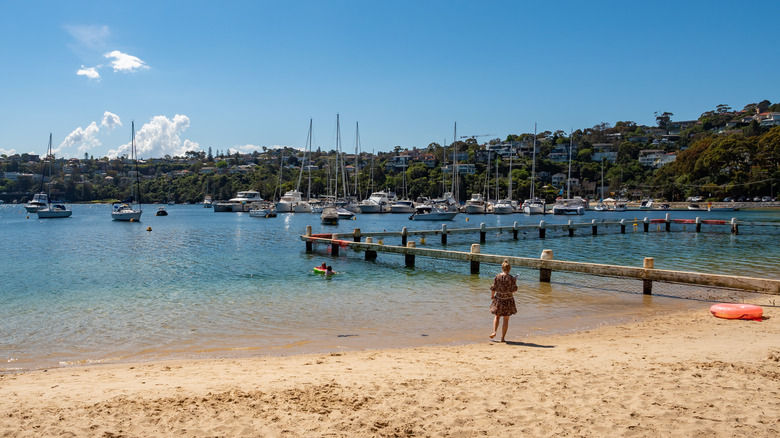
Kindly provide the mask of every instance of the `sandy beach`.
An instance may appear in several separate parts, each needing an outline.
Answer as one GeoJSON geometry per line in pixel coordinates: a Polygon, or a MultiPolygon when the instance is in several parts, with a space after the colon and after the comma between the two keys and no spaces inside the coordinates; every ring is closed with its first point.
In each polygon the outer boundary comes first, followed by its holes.
{"type": "Polygon", "coordinates": [[[701,308],[572,334],[521,339],[509,332],[507,344],[488,341],[490,315],[486,315],[485,342],[467,345],[256,358],[120,364],[43,370],[0,375],[0,436],[90,436],[113,437],[184,436],[551,436],[777,436],[780,432],[780,333],[776,307],[764,307],[765,321],[722,320],[709,315],[707,302],[701,308]]]}

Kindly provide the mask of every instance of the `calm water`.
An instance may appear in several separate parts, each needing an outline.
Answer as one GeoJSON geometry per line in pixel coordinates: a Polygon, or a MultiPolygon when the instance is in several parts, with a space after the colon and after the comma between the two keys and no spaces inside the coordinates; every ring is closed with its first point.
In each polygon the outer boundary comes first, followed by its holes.
{"type": "MultiPolygon", "coordinates": [[[[418,258],[416,268],[405,268],[402,256],[380,253],[376,262],[364,262],[362,253],[346,251],[332,258],[324,245],[308,255],[299,237],[310,224],[317,231],[440,229],[440,223],[412,222],[404,215],[362,215],[333,227],[321,226],[318,215],[287,214],[267,219],[251,218],[248,214],[216,213],[201,206],[168,206],[169,216],[155,217],[156,206],[147,205],[141,223],[113,222],[108,205],[74,205],[71,219],[39,220],[18,205],[1,205],[0,210],[0,303],[0,372],[79,364],[178,358],[254,356],[351,349],[458,343],[483,339],[490,328],[489,287],[498,266],[483,265],[481,275],[469,275],[467,264],[418,258]],[[329,278],[314,274],[311,267],[326,261],[340,274],[329,278]]],[[[552,249],[556,259],[641,266],[644,257],[654,257],[656,268],[780,278],[779,230],[741,228],[738,236],[730,235],[728,227],[707,227],[699,235],[674,224],[672,234],[651,225],[651,233],[617,234],[617,229],[600,229],[597,237],[582,229],[574,239],[550,232],[544,241],[532,232],[515,241],[509,235],[490,235],[481,252],[538,258],[543,249],[552,249]]],[[[539,284],[537,271],[514,270],[519,276],[519,315],[511,320],[510,339],[532,333],[577,330],[648,314],[696,306],[713,296],[696,292],[679,294],[680,286],[666,294],[660,284],[652,297],[641,295],[641,283],[596,277],[581,277],[553,274],[553,284],[539,284]]],[[[745,211],[741,212],[671,212],[673,218],[703,217],[752,221],[780,221],[780,211],[745,211]]],[[[541,216],[461,216],[447,226],[457,228],[540,222],[541,216]]],[[[623,218],[664,217],[664,212],[629,212],[621,213],[588,213],[584,216],[543,218],[549,223],[623,218]]],[[[468,251],[479,235],[450,236],[447,249],[468,251]]],[[[426,247],[441,247],[439,238],[429,238],[426,247]]],[[[386,238],[387,244],[400,244],[400,238],[386,238]]]]}

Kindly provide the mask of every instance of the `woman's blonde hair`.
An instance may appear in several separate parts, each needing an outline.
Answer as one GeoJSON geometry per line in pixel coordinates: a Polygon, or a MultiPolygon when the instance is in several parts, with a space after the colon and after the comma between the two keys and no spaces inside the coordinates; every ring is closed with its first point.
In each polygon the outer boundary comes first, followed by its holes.
{"type": "Polygon", "coordinates": [[[509,272],[511,268],[511,266],[507,258],[502,263],[501,267],[504,272],[509,272]]]}

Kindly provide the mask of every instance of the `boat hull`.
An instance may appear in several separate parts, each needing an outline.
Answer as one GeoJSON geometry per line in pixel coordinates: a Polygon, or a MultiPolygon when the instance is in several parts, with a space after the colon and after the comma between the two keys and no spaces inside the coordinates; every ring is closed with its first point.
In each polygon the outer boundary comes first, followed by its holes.
{"type": "Polygon", "coordinates": [[[112,212],[112,219],[116,221],[132,221],[136,222],[140,221],[142,211],[122,211],[118,212],[112,212]]]}
{"type": "Polygon", "coordinates": [[[514,208],[510,205],[504,205],[498,204],[493,206],[493,214],[510,214],[515,213],[515,212],[514,208]]]}
{"type": "Polygon", "coordinates": [[[433,212],[429,213],[416,213],[411,216],[410,219],[418,221],[451,221],[457,216],[458,212],[433,212]]]}
{"type": "Polygon", "coordinates": [[[37,212],[38,218],[42,219],[53,218],[66,218],[72,215],[72,210],[57,210],[43,209],[39,209],[37,212]]]}

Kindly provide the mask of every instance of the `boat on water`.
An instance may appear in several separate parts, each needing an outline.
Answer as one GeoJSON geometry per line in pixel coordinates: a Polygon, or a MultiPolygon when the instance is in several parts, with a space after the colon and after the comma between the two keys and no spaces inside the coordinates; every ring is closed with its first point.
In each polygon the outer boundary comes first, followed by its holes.
{"type": "Polygon", "coordinates": [[[493,214],[511,214],[517,212],[517,202],[509,199],[503,199],[496,202],[493,206],[492,210],[493,214]]]}
{"type": "Polygon", "coordinates": [[[234,198],[229,199],[228,201],[218,202],[213,205],[214,212],[247,212],[253,208],[253,203],[259,203],[264,201],[259,192],[252,190],[247,190],[245,191],[239,191],[234,198]]]}
{"type": "Polygon", "coordinates": [[[553,215],[558,215],[575,214],[580,215],[584,214],[588,203],[582,197],[575,197],[570,199],[558,198],[553,206],[552,211],[553,215]]]}
{"type": "Polygon", "coordinates": [[[623,202],[616,202],[611,210],[612,211],[619,212],[623,212],[628,210],[627,204],[623,202]]]}
{"type": "Polygon", "coordinates": [[[48,196],[46,192],[42,192],[33,195],[33,199],[24,206],[25,210],[29,213],[36,213],[39,209],[44,208],[48,205],[48,196]]]}
{"type": "Polygon", "coordinates": [[[253,208],[249,210],[249,216],[254,217],[265,218],[269,218],[276,217],[277,215],[275,207],[273,203],[267,201],[265,202],[257,203],[253,204],[253,208]]]}
{"type": "Polygon", "coordinates": [[[212,208],[213,206],[213,201],[211,196],[210,195],[206,195],[204,198],[203,203],[204,208],[212,208]]]}
{"type": "Polygon", "coordinates": [[[352,211],[344,207],[337,207],[336,209],[337,215],[339,219],[346,219],[350,220],[354,218],[356,214],[352,211]]]}
{"type": "Polygon", "coordinates": [[[321,215],[321,223],[325,225],[334,225],[338,224],[339,218],[336,206],[331,205],[323,207],[321,215]]]}
{"type": "Polygon", "coordinates": [[[476,193],[471,195],[471,197],[465,204],[465,213],[470,214],[486,214],[486,203],[481,193],[476,193]]]}
{"type": "Polygon", "coordinates": [[[653,203],[654,205],[654,203],[653,199],[645,199],[640,202],[639,210],[649,210],[654,208],[653,203]]]}
{"type": "Polygon", "coordinates": [[[451,221],[457,216],[458,212],[456,211],[448,211],[444,206],[436,204],[425,204],[416,206],[415,211],[409,218],[410,220],[423,221],[451,221]]]}
{"type": "Polygon", "coordinates": [[[113,204],[112,215],[112,219],[116,221],[124,221],[139,222],[142,214],[140,184],[139,175],[137,171],[137,158],[134,137],[134,120],[131,125],[131,151],[130,155],[131,163],[131,169],[134,174],[130,179],[130,197],[119,203],[113,204]]]}
{"type": "Polygon", "coordinates": [[[522,205],[522,209],[523,213],[528,215],[541,214],[545,214],[546,206],[545,201],[538,198],[531,198],[524,201],[522,205]]]}
{"type": "Polygon", "coordinates": [[[51,198],[52,170],[54,158],[52,147],[52,135],[50,134],[46,162],[48,169],[48,190],[46,196],[46,205],[42,208],[37,209],[36,213],[40,219],[57,218],[64,218],[72,216],[72,211],[64,205],[60,203],[52,203],[51,198]]]}
{"type": "Polygon", "coordinates": [[[696,211],[701,210],[705,210],[701,208],[699,204],[692,203],[687,206],[687,209],[690,210],[696,211]]]}
{"type": "Polygon", "coordinates": [[[599,200],[593,208],[593,211],[599,212],[603,212],[608,211],[608,207],[607,206],[603,200],[599,200]]]}
{"type": "Polygon", "coordinates": [[[166,210],[165,206],[159,206],[155,214],[157,216],[167,216],[168,214],[167,210],[166,210]]]}
{"type": "Polygon", "coordinates": [[[387,213],[391,211],[391,197],[395,199],[395,195],[385,191],[378,191],[372,193],[368,199],[362,201],[359,205],[360,212],[363,214],[387,213]]]}
{"type": "Polygon", "coordinates": [[[406,199],[401,199],[391,204],[391,213],[414,213],[415,209],[415,206],[413,201],[406,199]]]}

